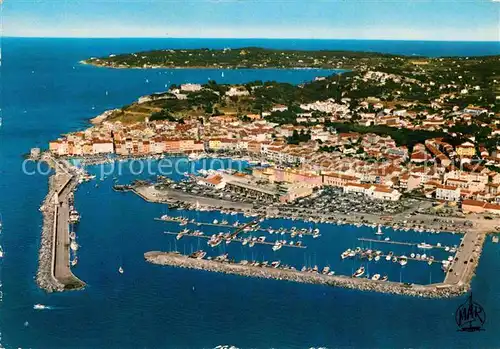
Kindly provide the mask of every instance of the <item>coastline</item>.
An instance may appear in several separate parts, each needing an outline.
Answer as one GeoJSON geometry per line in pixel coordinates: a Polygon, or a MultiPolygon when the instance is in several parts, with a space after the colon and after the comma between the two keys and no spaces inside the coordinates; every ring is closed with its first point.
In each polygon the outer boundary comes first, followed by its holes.
{"type": "Polygon", "coordinates": [[[101,68],[120,69],[134,69],[143,70],[166,69],[186,70],[193,69],[220,70],[243,70],[247,69],[264,70],[324,70],[347,71],[351,71],[354,66],[350,66],[336,67],[333,66],[329,67],[238,67],[234,66],[230,67],[202,66],[146,66],[148,67],[137,66],[108,65],[91,63],[86,60],[82,60],[77,63],[90,66],[101,68]]]}

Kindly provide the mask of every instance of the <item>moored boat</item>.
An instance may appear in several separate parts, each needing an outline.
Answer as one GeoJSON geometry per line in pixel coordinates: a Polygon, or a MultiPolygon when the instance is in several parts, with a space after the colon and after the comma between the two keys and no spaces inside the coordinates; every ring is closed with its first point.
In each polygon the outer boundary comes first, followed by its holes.
{"type": "Polygon", "coordinates": [[[365,270],[364,266],[359,267],[356,271],[356,272],[351,276],[357,278],[362,276],[365,272],[365,270]]]}

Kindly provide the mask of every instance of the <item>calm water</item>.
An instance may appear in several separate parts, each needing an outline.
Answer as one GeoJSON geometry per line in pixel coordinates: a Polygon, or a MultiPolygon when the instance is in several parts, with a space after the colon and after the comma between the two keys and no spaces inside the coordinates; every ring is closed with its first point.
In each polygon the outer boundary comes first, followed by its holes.
{"type": "MultiPolygon", "coordinates": [[[[448,55],[499,54],[498,43],[450,43],[302,40],[73,40],[7,39],[3,40],[3,59],[1,72],[3,125],[0,131],[0,206],[4,227],[0,240],[6,252],[1,271],[3,299],[0,305],[1,344],[7,348],[197,348],[228,344],[244,347],[303,348],[313,346],[344,347],[498,347],[498,338],[494,331],[500,322],[500,281],[493,277],[500,272],[499,245],[487,243],[473,286],[475,300],[483,306],[487,314],[486,331],[469,334],[456,332],[453,312],[465,299],[427,300],[323,287],[175,269],[146,264],[143,260],[143,252],[154,249],[176,249],[188,252],[207,243],[191,238],[184,238],[176,243],[162,231],[178,229],[175,225],[153,221],[167,209],[160,205],[146,203],[134,195],[111,192],[111,176],[96,187],[94,181],[79,187],[76,199],[83,218],[77,232],[81,247],[76,274],[89,284],[85,291],[46,295],[34,282],[40,238],[41,216],[37,209],[47,191],[46,177],[22,174],[22,155],[33,146],[43,146],[61,133],[86,127],[86,120],[107,109],[129,103],[141,95],[162,90],[170,83],[204,82],[211,78],[221,82],[242,82],[257,79],[300,83],[331,71],[301,71],[258,70],[226,71],[223,78],[218,70],[112,70],[81,66],[76,62],[90,56],[167,47],[239,47],[248,45],[313,49],[324,48],[369,50],[409,54],[448,55]],[[53,310],[35,311],[31,308],[37,303],[51,305],[53,310]],[[126,272],[122,276],[116,271],[121,264],[126,272]]],[[[288,263],[330,265],[336,272],[349,274],[358,265],[338,259],[340,251],[360,245],[356,237],[373,237],[373,230],[320,225],[323,235],[317,240],[305,237],[306,250],[283,249],[273,254],[269,246],[255,246],[252,250],[237,244],[219,247],[241,258],[280,259],[288,263]]],[[[369,265],[370,273],[383,272],[395,280],[427,282],[442,279],[441,271],[411,261],[401,274],[401,267],[383,262],[369,265]]],[[[458,237],[446,234],[435,236],[386,231],[391,239],[435,242],[456,243],[458,237]]],[[[220,216],[205,212],[178,212],[206,222],[220,216]]],[[[300,225],[296,222],[275,221],[271,225],[300,225]]],[[[119,180],[125,184],[132,177],[125,174],[119,180]]],[[[230,215],[228,219],[245,219],[230,215]]]]}

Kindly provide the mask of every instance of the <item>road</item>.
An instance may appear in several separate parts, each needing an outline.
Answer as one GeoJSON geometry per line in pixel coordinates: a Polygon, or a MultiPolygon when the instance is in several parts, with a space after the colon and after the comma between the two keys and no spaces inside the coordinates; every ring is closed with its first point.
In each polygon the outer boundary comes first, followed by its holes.
{"type": "Polygon", "coordinates": [[[462,240],[461,245],[456,254],[455,259],[450,268],[443,283],[450,285],[461,285],[469,283],[471,279],[479,261],[479,257],[482,250],[482,246],[485,240],[485,234],[475,230],[466,233],[462,240]]]}

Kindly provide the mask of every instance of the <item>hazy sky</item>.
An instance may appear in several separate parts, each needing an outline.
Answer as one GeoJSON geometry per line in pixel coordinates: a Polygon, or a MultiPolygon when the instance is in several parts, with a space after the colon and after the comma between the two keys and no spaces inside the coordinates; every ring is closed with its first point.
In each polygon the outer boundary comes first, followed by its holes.
{"type": "Polygon", "coordinates": [[[3,5],[3,36],[70,37],[229,37],[288,38],[387,39],[499,41],[500,0],[328,0],[89,0],[85,1],[75,0],[6,0],[3,5]]]}

